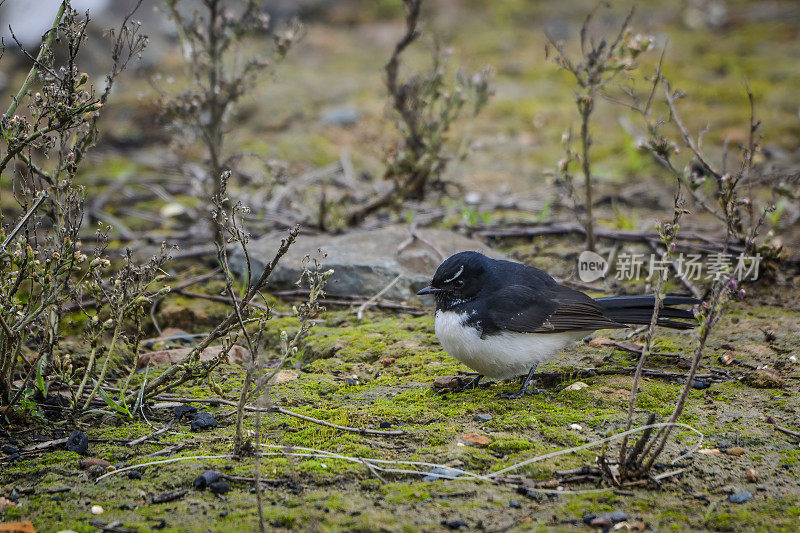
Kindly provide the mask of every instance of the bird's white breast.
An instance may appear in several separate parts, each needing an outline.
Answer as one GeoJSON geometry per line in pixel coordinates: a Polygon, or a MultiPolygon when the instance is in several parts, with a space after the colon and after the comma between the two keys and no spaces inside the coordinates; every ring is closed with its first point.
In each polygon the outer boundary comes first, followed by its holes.
{"type": "Polygon", "coordinates": [[[452,356],[479,373],[493,379],[507,379],[526,374],[534,365],[545,362],[558,352],[571,345],[584,336],[585,332],[539,333],[523,333],[507,331],[481,338],[479,330],[464,324],[469,316],[465,313],[438,310],[435,316],[435,332],[444,349],[452,356]]]}

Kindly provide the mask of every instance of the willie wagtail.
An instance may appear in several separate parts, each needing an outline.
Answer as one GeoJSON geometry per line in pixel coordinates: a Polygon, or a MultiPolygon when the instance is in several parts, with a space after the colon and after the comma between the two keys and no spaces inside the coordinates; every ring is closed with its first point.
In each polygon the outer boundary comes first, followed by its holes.
{"type": "MultiPolygon", "coordinates": [[[[419,291],[418,295],[433,294],[436,300],[435,332],[446,352],[479,373],[467,387],[476,387],[483,376],[498,379],[507,379],[527,375],[520,390],[503,397],[520,399],[524,394],[537,366],[594,330],[625,328],[632,324],[645,325],[651,322],[655,296],[625,296],[594,299],[579,291],[560,285],[544,271],[520,263],[492,259],[476,252],[466,251],[451,256],[439,266],[429,286],[419,291]]],[[[673,307],[677,305],[695,305],[701,302],[692,297],[666,296],[658,318],[658,325],[676,329],[689,329],[697,325],[692,311],[673,307]]]]}

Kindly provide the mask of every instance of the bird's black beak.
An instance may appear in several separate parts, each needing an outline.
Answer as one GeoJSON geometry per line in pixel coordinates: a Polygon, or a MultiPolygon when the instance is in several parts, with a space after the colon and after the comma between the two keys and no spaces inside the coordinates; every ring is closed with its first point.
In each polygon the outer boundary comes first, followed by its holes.
{"type": "Polygon", "coordinates": [[[435,294],[439,292],[441,292],[442,289],[431,287],[433,286],[427,286],[417,292],[417,295],[435,294]]]}

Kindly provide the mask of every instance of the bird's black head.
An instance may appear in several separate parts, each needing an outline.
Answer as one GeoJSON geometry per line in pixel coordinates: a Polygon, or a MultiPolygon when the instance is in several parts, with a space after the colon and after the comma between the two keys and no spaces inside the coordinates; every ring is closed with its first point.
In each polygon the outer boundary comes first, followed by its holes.
{"type": "Polygon", "coordinates": [[[451,309],[456,306],[474,299],[487,284],[487,277],[490,277],[489,268],[490,259],[477,252],[468,251],[458,253],[445,260],[438,268],[430,284],[418,292],[419,295],[434,294],[437,302],[437,309],[451,309]]]}

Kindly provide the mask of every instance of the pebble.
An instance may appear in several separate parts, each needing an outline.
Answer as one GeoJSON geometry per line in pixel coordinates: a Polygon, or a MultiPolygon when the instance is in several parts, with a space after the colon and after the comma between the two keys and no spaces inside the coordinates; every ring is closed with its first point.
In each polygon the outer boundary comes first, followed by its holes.
{"type": "Polygon", "coordinates": [[[488,414],[475,414],[473,418],[475,421],[480,422],[487,422],[492,420],[493,419],[492,415],[488,414]]]}
{"type": "Polygon", "coordinates": [[[19,449],[14,446],[8,444],[4,444],[1,449],[2,449],[3,453],[8,454],[6,455],[11,455],[19,453],[19,449]]]}
{"type": "Polygon", "coordinates": [[[793,363],[797,363],[798,361],[798,357],[794,355],[792,355],[789,357],[789,361],[793,363]]]}
{"type": "Polygon", "coordinates": [[[186,405],[180,405],[173,408],[172,411],[175,417],[179,420],[185,416],[190,416],[196,414],[198,410],[197,408],[192,406],[186,405]]]}
{"type": "Polygon", "coordinates": [[[91,508],[91,513],[95,515],[99,515],[103,513],[105,511],[104,510],[101,506],[97,505],[93,505],[91,508]]]}
{"type": "Polygon", "coordinates": [[[387,421],[381,421],[379,427],[382,429],[386,429],[391,427],[392,426],[391,422],[387,421]]]}
{"type": "Polygon", "coordinates": [[[219,480],[221,481],[216,481],[210,484],[209,487],[210,491],[215,494],[222,494],[226,493],[230,490],[230,486],[228,482],[223,480],[219,480]]]}
{"type": "Polygon", "coordinates": [[[353,106],[340,106],[326,109],[322,113],[320,118],[323,123],[327,125],[342,126],[351,126],[357,124],[360,119],[360,113],[358,109],[353,106]]]}
{"type": "Polygon", "coordinates": [[[199,430],[214,428],[218,426],[218,423],[214,417],[210,414],[203,411],[196,413],[190,425],[191,431],[201,431],[199,430]]]}
{"type": "Polygon", "coordinates": [[[570,428],[574,430],[579,431],[583,430],[582,426],[578,424],[574,423],[570,425],[570,428]]]}
{"type": "Polygon", "coordinates": [[[435,467],[424,477],[423,477],[422,481],[435,481],[441,479],[453,479],[462,475],[461,471],[447,467],[435,467]]]}
{"type": "Polygon", "coordinates": [[[746,450],[742,447],[738,446],[734,446],[726,449],[725,452],[727,455],[736,456],[742,456],[746,455],[746,450]]]}
{"type": "Polygon", "coordinates": [[[589,385],[583,382],[578,381],[564,388],[564,391],[578,391],[582,389],[590,387],[589,386],[589,385]]]}
{"type": "Polygon", "coordinates": [[[520,509],[522,506],[521,502],[517,500],[510,500],[509,503],[509,505],[511,508],[520,509]]]}
{"type": "Polygon", "coordinates": [[[142,475],[139,471],[131,470],[133,471],[128,471],[127,476],[130,479],[136,480],[140,480],[142,479],[142,475]]]}
{"type": "Polygon", "coordinates": [[[693,383],[693,388],[701,390],[706,389],[707,389],[711,386],[711,382],[695,379],[693,383]]]}
{"type": "Polygon", "coordinates": [[[588,514],[583,517],[584,522],[594,527],[607,527],[629,519],[629,515],[622,511],[613,511],[613,512],[597,514],[588,514]]]}
{"type": "Polygon", "coordinates": [[[101,467],[104,470],[110,466],[112,466],[110,462],[104,459],[93,457],[89,457],[80,462],[82,469],[88,469],[97,466],[101,467]]]}
{"type": "Polygon", "coordinates": [[[461,520],[456,520],[444,521],[444,520],[440,523],[445,526],[449,529],[457,530],[463,528],[467,528],[468,524],[461,520]]]}
{"type": "Polygon", "coordinates": [[[218,481],[220,477],[220,472],[213,470],[208,470],[193,480],[193,484],[194,488],[199,489],[203,489],[218,481]]]}
{"type": "Polygon", "coordinates": [[[69,451],[82,455],[86,455],[88,451],[89,439],[85,433],[79,430],[75,430],[70,435],[67,441],[66,446],[69,451]]]}
{"type": "Polygon", "coordinates": [[[748,501],[752,498],[752,494],[748,491],[743,491],[735,494],[729,495],[729,499],[731,503],[739,504],[744,503],[748,501]]]}

